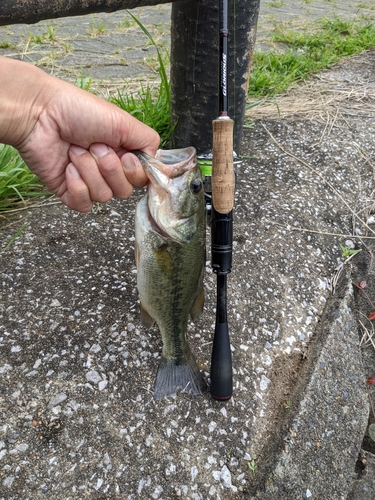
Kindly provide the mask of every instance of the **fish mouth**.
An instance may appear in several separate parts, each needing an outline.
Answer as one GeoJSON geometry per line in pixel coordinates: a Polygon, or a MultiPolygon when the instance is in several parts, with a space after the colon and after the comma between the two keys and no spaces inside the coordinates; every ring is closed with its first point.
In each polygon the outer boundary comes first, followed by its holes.
{"type": "Polygon", "coordinates": [[[151,184],[148,186],[148,193],[155,191],[158,201],[157,207],[148,205],[148,214],[149,220],[154,231],[164,239],[167,239],[181,245],[192,240],[196,232],[195,228],[189,226],[190,215],[181,216],[176,213],[171,213],[171,207],[168,203],[168,199],[180,191],[185,187],[185,174],[196,167],[196,151],[194,147],[190,146],[182,149],[164,150],[158,150],[154,158],[142,150],[133,150],[132,153],[136,155],[140,162],[151,184]],[[165,221],[158,216],[158,211],[165,202],[167,206],[167,216],[165,221]]]}
{"type": "Polygon", "coordinates": [[[196,151],[194,147],[190,146],[182,149],[162,150],[159,149],[156,153],[155,157],[153,157],[141,150],[133,150],[132,153],[140,160],[141,164],[145,171],[151,182],[159,186],[161,181],[161,174],[166,176],[170,179],[172,179],[180,176],[191,168],[193,163],[195,164],[196,151]]]}

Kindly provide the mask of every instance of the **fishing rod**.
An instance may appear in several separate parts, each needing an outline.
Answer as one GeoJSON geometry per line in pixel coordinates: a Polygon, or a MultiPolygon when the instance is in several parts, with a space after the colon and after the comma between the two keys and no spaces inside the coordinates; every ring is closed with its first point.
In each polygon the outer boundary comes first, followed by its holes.
{"type": "Polygon", "coordinates": [[[233,389],[232,370],[232,361],[227,314],[227,275],[231,272],[232,262],[233,227],[233,215],[235,180],[233,157],[233,121],[228,114],[228,0],[220,0],[220,74],[219,97],[219,117],[212,122],[213,136],[212,165],[211,249],[212,267],[217,276],[217,300],[216,317],[210,373],[211,382],[210,391],[213,398],[220,401],[231,399],[233,389]]]}

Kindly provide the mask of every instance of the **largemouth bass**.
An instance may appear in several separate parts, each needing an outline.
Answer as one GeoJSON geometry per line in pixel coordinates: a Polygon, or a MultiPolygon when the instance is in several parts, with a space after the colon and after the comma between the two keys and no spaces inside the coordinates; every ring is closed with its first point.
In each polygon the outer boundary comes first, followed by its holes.
{"type": "Polygon", "coordinates": [[[137,205],[135,222],[137,282],[141,305],[141,320],[143,325],[149,328],[156,322],[160,330],[163,342],[162,355],[154,387],[154,398],[159,399],[174,394],[180,390],[196,395],[202,393],[206,387],[186,338],[189,315],[194,319],[202,313],[204,303],[203,276],[205,261],[205,228],[204,195],[202,176],[196,160],[196,150],[192,147],[176,150],[159,150],[155,159],[140,151],[134,152],[139,158],[150,181],[146,194],[137,205]]]}

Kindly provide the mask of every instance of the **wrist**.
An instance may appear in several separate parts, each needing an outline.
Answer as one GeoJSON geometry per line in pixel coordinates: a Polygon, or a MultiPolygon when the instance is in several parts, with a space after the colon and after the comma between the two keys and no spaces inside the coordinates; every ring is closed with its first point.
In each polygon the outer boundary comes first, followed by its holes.
{"type": "Polygon", "coordinates": [[[47,85],[47,81],[51,77],[38,68],[30,64],[0,56],[0,143],[8,144],[17,148],[27,137],[33,129],[45,105],[46,101],[50,98],[53,91],[50,85],[47,85]]]}

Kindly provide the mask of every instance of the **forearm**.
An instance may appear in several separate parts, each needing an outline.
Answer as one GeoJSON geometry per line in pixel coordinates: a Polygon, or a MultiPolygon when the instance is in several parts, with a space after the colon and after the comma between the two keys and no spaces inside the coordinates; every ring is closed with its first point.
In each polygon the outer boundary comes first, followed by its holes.
{"type": "Polygon", "coordinates": [[[32,131],[45,104],[54,92],[54,87],[50,85],[49,80],[56,80],[31,64],[18,61],[5,57],[0,57],[0,143],[5,143],[17,147],[21,144],[32,131]]]}

